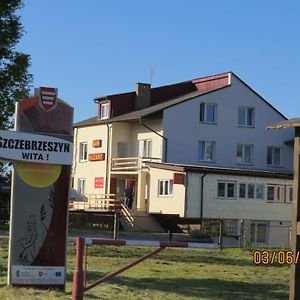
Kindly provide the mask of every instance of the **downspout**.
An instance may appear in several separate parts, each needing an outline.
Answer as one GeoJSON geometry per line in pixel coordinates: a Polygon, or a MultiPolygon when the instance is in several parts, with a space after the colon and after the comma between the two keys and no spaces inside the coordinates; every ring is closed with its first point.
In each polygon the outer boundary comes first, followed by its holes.
{"type": "Polygon", "coordinates": [[[166,162],[167,162],[167,150],[168,142],[167,138],[157,132],[153,129],[151,128],[147,125],[143,123],[141,119],[140,120],[140,124],[146,128],[150,131],[154,133],[163,139],[165,144],[164,147],[165,145],[165,151],[163,161],[166,162]]]}
{"type": "Polygon", "coordinates": [[[203,197],[204,193],[204,177],[208,174],[206,173],[202,175],[201,180],[201,187],[200,202],[200,217],[201,227],[202,229],[203,221],[203,201],[204,195],[203,197]]]}
{"type": "MultiPolygon", "coordinates": [[[[73,189],[75,184],[74,179],[75,181],[74,177],[77,170],[76,171],[77,167],[77,149],[78,133],[78,129],[76,126],[74,129],[74,138],[73,136],[74,141],[73,145],[75,145],[73,155],[73,163],[71,176],[73,179],[71,183],[73,186],[72,185],[73,189]]],[[[77,185],[76,186],[77,188],[77,185]]]]}
{"type": "Polygon", "coordinates": [[[109,124],[105,124],[107,125],[107,137],[106,154],[106,164],[105,181],[105,194],[109,193],[108,192],[108,178],[110,158],[109,154],[110,136],[110,129],[109,124]]]}

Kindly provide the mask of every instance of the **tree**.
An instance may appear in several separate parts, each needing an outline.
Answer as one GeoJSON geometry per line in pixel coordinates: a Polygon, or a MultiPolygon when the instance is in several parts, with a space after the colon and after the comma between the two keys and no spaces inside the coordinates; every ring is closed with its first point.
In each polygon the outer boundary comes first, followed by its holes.
{"type": "MultiPolygon", "coordinates": [[[[20,52],[16,50],[16,46],[23,34],[23,28],[20,21],[20,16],[16,16],[16,10],[22,7],[22,0],[0,0],[0,129],[10,129],[13,125],[13,117],[16,102],[29,96],[29,85],[32,80],[32,76],[29,72],[28,69],[30,65],[30,59],[29,55],[20,52]]],[[[3,170],[3,164],[0,162],[0,174],[3,170]]]]}
{"type": "Polygon", "coordinates": [[[20,21],[20,16],[15,15],[15,11],[22,6],[22,0],[0,0],[0,129],[9,129],[13,125],[12,118],[15,108],[15,102],[28,97],[29,93],[29,84],[32,80],[32,76],[28,71],[30,64],[30,59],[29,55],[16,51],[15,48],[23,34],[23,28],[20,21]]]}

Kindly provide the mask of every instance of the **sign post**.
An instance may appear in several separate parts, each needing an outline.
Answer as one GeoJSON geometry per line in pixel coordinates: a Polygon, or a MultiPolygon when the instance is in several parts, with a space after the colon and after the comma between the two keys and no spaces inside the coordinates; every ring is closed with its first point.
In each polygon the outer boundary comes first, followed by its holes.
{"type": "Polygon", "coordinates": [[[297,256],[299,255],[300,249],[300,119],[298,118],[288,120],[284,121],[271,125],[266,128],[270,129],[295,128],[294,145],[294,162],[293,160],[294,168],[293,191],[292,213],[291,218],[292,231],[291,229],[291,250],[293,254],[293,263],[290,267],[290,277],[289,296],[289,300],[293,300],[300,299],[300,265],[298,262],[297,256]]]}
{"type": "Polygon", "coordinates": [[[66,277],[66,242],[67,232],[68,198],[72,159],[72,140],[73,108],[63,101],[57,98],[57,89],[51,88],[39,88],[39,94],[17,103],[15,131],[0,131],[0,157],[14,162],[11,204],[11,212],[8,273],[8,284],[14,286],[33,286],[41,288],[53,288],[64,289],[66,277]]]}

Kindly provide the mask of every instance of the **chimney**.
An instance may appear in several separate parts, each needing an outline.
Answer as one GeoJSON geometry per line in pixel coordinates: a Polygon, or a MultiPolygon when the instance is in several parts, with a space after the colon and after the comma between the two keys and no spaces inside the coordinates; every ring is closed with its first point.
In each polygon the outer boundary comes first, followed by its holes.
{"type": "Polygon", "coordinates": [[[135,110],[138,110],[150,107],[151,103],[151,84],[143,83],[138,83],[140,82],[136,83],[136,89],[135,106],[135,110]]]}

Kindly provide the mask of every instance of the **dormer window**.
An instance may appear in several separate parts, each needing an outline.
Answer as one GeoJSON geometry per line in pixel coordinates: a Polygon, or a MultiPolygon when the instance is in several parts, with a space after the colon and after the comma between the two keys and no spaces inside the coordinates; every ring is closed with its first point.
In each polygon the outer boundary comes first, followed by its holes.
{"type": "Polygon", "coordinates": [[[100,111],[99,115],[101,120],[106,119],[108,119],[110,116],[110,102],[105,102],[98,104],[100,105],[99,109],[100,111]]]}

